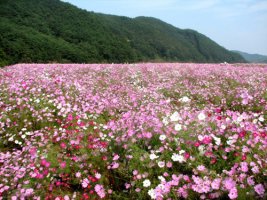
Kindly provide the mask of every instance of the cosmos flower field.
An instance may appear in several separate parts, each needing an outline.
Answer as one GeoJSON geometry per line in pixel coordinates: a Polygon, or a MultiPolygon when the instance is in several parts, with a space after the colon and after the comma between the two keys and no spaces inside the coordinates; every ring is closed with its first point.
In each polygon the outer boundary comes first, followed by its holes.
{"type": "Polygon", "coordinates": [[[135,199],[169,199],[267,199],[267,66],[252,64],[178,64],[172,63],[157,64],[148,63],[146,64],[102,64],[81,65],[69,64],[20,64],[0,69],[0,199],[65,199],[135,199]]]}

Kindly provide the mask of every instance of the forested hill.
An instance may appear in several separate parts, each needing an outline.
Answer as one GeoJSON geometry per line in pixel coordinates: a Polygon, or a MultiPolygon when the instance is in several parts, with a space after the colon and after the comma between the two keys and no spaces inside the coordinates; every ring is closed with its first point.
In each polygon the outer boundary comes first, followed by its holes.
{"type": "Polygon", "coordinates": [[[266,55],[254,54],[250,54],[245,52],[237,51],[232,51],[237,53],[239,54],[247,61],[251,63],[267,63],[267,57],[266,55]]]}
{"type": "Polygon", "coordinates": [[[193,30],[182,30],[157,19],[148,17],[142,17],[132,18],[101,14],[86,11],[78,8],[68,3],[65,3],[58,0],[0,0],[0,66],[16,63],[43,62],[41,63],[54,62],[90,63],[95,62],[114,62],[118,63],[127,62],[154,61],[204,62],[244,62],[244,59],[236,53],[227,50],[205,36],[193,30]]]}

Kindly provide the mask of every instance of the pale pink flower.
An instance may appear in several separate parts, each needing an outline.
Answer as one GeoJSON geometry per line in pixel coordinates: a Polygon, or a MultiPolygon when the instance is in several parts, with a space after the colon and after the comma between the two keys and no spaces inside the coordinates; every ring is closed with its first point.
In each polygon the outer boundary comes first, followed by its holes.
{"type": "Polygon", "coordinates": [[[85,188],[89,185],[90,181],[86,178],[84,179],[83,179],[82,183],[82,187],[85,188]]]}
{"type": "Polygon", "coordinates": [[[137,169],[136,171],[135,169],[133,172],[133,175],[137,175],[138,173],[137,169]]]}
{"type": "Polygon", "coordinates": [[[115,162],[113,162],[112,165],[111,169],[112,168],[113,169],[117,169],[119,167],[119,163],[115,162]]]}
{"type": "Polygon", "coordinates": [[[75,176],[78,178],[80,178],[81,177],[81,173],[80,172],[76,172],[75,176]]]}
{"type": "Polygon", "coordinates": [[[241,169],[242,172],[247,172],[248,170],[248,164],[246,162],[242,162],[240,163],[241,169]]]}
{"type": "Polygon", "coordinates": [[[165,166],[165,162],[163,161],[159,161],[158,164],[159,167],[162,168],[165,166]]]}
{"type": "Polygon", "coordinates": [[[220,188],[221,179],[219,178],[217,178],[213,180],[211,184],[212,189],[217,190],[221,189],[220,188]]]}
{"type": "Polygon", "coordinates": [[[254,189],[257,194],[261,196],[264,195],[265,191],[264,186],[262,184],[258,184],[254,186],[254,189]]]}
{"type": "Polygon", "coordinates": [[[228,195],[230,199],[236,199],[238,197],[238,193],[236,188],[235,187],[231,189],[228,195]]]}
{"type": "Polygon", "coordinates": [[[131,187],[131,184],[127,183],[125,183],[125,188],[128,189],[131,187]]]}
{"type": "Polygon", "coordinates": [[[101,174],[100,173],[96,173],[95,176],[98,180],[99,179],[101,178],[101,174]]]}
{"type": "Polygon", "coordinates": [[[97,184],[96,184],[94,188],[96,193],[97,193],[100,198],[104,198],[105,196],[105,191],[103,185],[97,184]]]}
{"type": "Polygon", "coordinates": [[[247,183],[251,186],[255,185],[255,183],[253,179],[254,178],[250,176],[250,177],[247,178],[247,183]]]}
{"type": "Polygon", "coordinates": [[[260,171],[259,172],[259,167],[257,165],[255,166],[251,169],[254,174],[258,174],[260,171]]]}
{"type": "Polygon", "coordinates": [[[225,188],[230,191],[230,190],[236,186],[236,182],[231,178],[226,178],[223,182],[225,188]]]}
{"type": "Polygon", "coordinates": [[[64,198],[64,200],[70,200],[70,197],[67,195],[65,195],[64,198]]]}
{"type": "Polygon", "coordinates": [[[169,168],[173,167],[172,166],[172,162],[168,161],[170,162],[167,162],[166,166],[169,168]]]}
{"type": "Polygon", "coordinates": [[[120,156],[116,154],[115,156],[114,154],[113,161],[114,161],[118,160],[120,157],[120,156]]]}
{"type": "Polygon", "coordinates": [[[200,165],[197,167],[198,171],[201,171],[202,172],[206,170],[206,167],[204,165],[200,165]]]}

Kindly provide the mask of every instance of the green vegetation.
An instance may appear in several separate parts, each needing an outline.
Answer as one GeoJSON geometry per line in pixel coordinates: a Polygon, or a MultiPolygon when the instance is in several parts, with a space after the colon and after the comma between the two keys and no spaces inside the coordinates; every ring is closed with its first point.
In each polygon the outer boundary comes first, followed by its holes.
{"type": "Polygon", "coordinates": [[[72,62],[78,63],[103,62],[114,62],[118,63],[125,62],[154,61],[206,62],[242,62],[246,61],[236,53],[231,52],[220,46],[205,36],[193,30],[184,30],[180,29],[154,18],[146,17],[129,18],[90,12],[80,9],[68,3],[65,3],[58,0],[0,0],[0,66],[17,63],[25,62],[29,63],[34,62],[59,62],[63,63],[72,62]]]}

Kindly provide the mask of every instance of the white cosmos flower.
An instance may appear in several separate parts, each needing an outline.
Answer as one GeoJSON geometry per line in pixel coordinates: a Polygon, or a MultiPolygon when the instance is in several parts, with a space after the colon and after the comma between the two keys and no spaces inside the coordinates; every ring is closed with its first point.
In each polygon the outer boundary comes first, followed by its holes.
{"type": "Polygon", "coordinates": [[[158,164],[159,167],[162,168],[165,166],[165,162],[163,161],[159,161],[158,164]]]}
{"type": "Polygon", "coordinates": [[[185,162],[184,156],[177,154],[174,153],[171,158],[172,160],[176,162],[177,161],[180,163],[185,162]]]}
{"type": "Polygon", "coordinates": [[[220,145],[221,143],[221,139],[219,137],[213,136],[212,136],[215,141],[216,146],[217,145],[220,145]]]}
{"type": "Polygon", "coordinates": [[[175,126],[175,130],[178,131],[182,130],[182,125],[180,124],[176,124],[175,126]]]}
{"type": "Polygon", "coordinates": [[[158,176],[158,179],[162,182],[164,182],[166,179],[162,176],[158,176]]]}
{"type": "Polygon", "coordinates": [[[234,139],[231,137],[229,137],[229,141],[228,139],[226,143],[229,145],[232,145],[234,143],[234,139]]]}
{"type": "Polygon", "coordinates": [[[200,153],[200,155],[204,155],[205,147],[204,145],[200,145],[198,148],[198,149],[200,153]]]}
{"type": "Polygon", "coordinates": [[[162,121],[165,126],[169,124],[167,117],[164,117],[162,121]]]}
{"type": "Polygon", "coordinates": [[[198,135],[198,140],[202,141],[204,138],[204,136],[202,135],[198,135]]]}
{"type": "Polygon", "coordinates": [[[145,179],[143,182],[143,186],[145,187],[149,187],[151,184],[150,180],[149,179],[145,179]]]}
{"type": "Polygon", "coordinates": [[[172,122],[180,120],[181,118],[178,112],[176,110],[170,117],[170,119],[172,122]]]}
{"type": "Polygon", "coordinates": [[[34,134],[31,132],[26,132],[25,134],[29,136],[34,134]]]}
{"type": "Polygon", "coordinates": [[[181,98],[178,100],[185,103],[190,101],[190,99],[186,96],[185,96],[181,98]]]}
{"type": "Polygon", "coordinates": [[[101,174],[100,173],[96,173],[95,176],[98,180],[99,179],[101,178],[101,174]]]}
{"type": "Polygon", "coordinates": [[[182,154],[186,152],[184,150],[180,150],[179,153],[180,154],[182,154]]]}
{"type": "Polygon", "coordinates": [[[264,117],[262,115],[257,119],[261,122],[265,121],[264,120],[264,117]]]}
{"type": "Polygon", "coordinates": [[[151,154],[149,155],[151,156],[149,156],[151,160],[153,160],[159,157],[160,156],[158,156],[153,153],[151,154]]]}
{"type": "Polygon", "coordinates": [[[226,120],[226,122],[230,122],[232,120],[228,117],[224,120],[226,120]]]}
{"type": "Polygon", "coordinates": [[[166,135],[162,134],[164,135],[160,135],[159,139],[162,141],[166,139],[166,135]]]}
{"type": "Polygon", "coordinates": [[[236,123],[240,123],[243,119],[243,117],[241,116],[239,116],[236,121],[238,122],[236,123]]]}
{"type": "Polygon", "coordinates": [[[226,127],[223,123],[221,126],[221,129],[225,130],[226,128],[226,127]]]}
{"type": "Polygon", "coordinates": [[[152,198],[150,199],[156,199],[156,194],[154,190],[155,189],[151,189],[148,191],[148,195],[152,198]]]}
{"type": "Polygon", "coordinates": [[[90,181],[86,178],[84,179],[83,179],[82,183],[82,187],[85,188],[89,185],[90,181]]]}
{"type": "Polygon", "coordinates": [[[198,113],[198,119],[201,120],[205,120],[206,117],[204,113],[200,113],[199,115],[198,113]]]}

